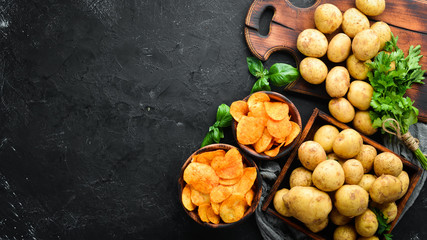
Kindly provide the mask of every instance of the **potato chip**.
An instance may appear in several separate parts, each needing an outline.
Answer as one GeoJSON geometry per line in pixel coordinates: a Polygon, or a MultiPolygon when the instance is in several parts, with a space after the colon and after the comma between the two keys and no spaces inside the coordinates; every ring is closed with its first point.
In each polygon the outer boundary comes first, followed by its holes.
{"type": "Polygon", "coordinates": [[[292,126],[291,132],[286,138],[286,143],[283,145],[286,146],[292,143],[295,138],[297,137],[301,130],[300,126],[296,123],[292,121],[290,121],[290,122],[292,126]]]}
{"type": "Polygon", "coordinates": [[[231,196],[221,203],[219,214],[222,220],[226,223],[230,223],[235,222],[239,220],[243,217],[246,210],[246,201],[244,197],[244,195],[236,194],[231,195],[231,196]]]}
{"type": "Polygon", "coordinates": [[[216,215],[219,215],[220,203],[215,203],[211,202],[211,205],[212,209],[216,215]]]}
{"type": "Polygon", "coordinates": [[[274,138],[273,141],[278,144],[282,143],[286,141],[286,138],[274,138]]]}
{"type": "Polygon", "coordinates": [[[233,191],[233,187],[231,186],[227,186],[219,185],[213,189],[210,193],[210,198],[211,202],[219,203],[223,201],[229,197],[232,193],[233,191]]]}
{"type": "Polygon", "coordinates": [[[266,126],[269,132],[273,137],[281,139],[281,138],[285,138],[290,134],[292,126],[290,122],[288,117],[287,117],[282,120],[278,121],[277,121],[270,119],[268,121],[266,126]]]}
{"type": "Polygon", "coordinates": [[[255,193],[251,188],[245,195],[245,199],[246,201],[248,206],[251,206],[255,193]]]}
{"type": "Polygon", "coordinates": [[[273,147],[274,143],[274,141],[272,141],[269,145],[264,152],[269,150],[273,147]]]}
{"type": "Polygon", "coordinates": [[[268,155],[266,156],[274,157],[278,155],[280,151],[280,149],[284,144],[286,142],[282,142],[282,143],[273,149],[269,150],[264,152],[264,154],[268,155]]]}
{"type": "Polygon", "coordinates": [[[207,215],[207,210],[210,206],[210,204],[205,204],[198,207],[198,214],[202,222],[210,223],[208,222],[210,222],[207,215]]]}
{"type": "Polygon", "coordinates": [[[263,120],[259,118],[249,117],[247,117],[243,116],[237,126],[236,133],[237,139],[241,144],[246,145],[253,144],[257,142],[261,137],[264,131],[265,125],[264,127],[263,120]]]}
{"type": "Polygon", "coordinates": [[[193,211],[196,207],[191,200],[191,190],[190,185],[187,184],[182,191],[182,195],[181,199],[184,206],[188,211],[193,211]]]}
{"type": "Polygon", "coordinates": [[[272,119],[278,121],[283,120],[284,118],[289,116],[289,107],[286,103],[282,102],[264,102],[265,110],[268,116],[272,119]]]}
{"type": "Polygon", "coordinates": [[[244,169],[243,175],[240,180],[235,186],[234,184],[234,190],[233,194],[237,194],[244,195],[251,189],[254,183],[257,176],[257,171],[255,167],[248,167],[244,169]]]}
{"type": "MultiPolygon", "coordinates": [[[[240,177],[229,179],[225,179],[221,178],[219,179],[219,183],[220,185],[229,186],[236,184],[240,179],[241,175],[240,177]]],[[[244,165],[243,168],[245,168],[244,165]]],[[[242,173],[243,175],[243,170],[242,173]]]]}
{"type": "Polygon", "coordinates": [[[270,100],[269,96],[265,93],[261,92],[255,92],[257,93],[253,93],[249,98],[247,102],[248,107],[250,111],[253,105],[258,102],[263,102],[270,101],[270,100]]]}
{"type": "Polygon", "coordinates": [[[210,194],[202,193],[193,188],[191,188],[191,201],[194,205],[199,206],[203,205],[204,204],[209,204],[210,202],[210,194]]]}
{"type": "Polygon", "coordinates": [[[235,121],[239,122],[242,116],[246,116],[249,110],[246,102],[242,100],[240,100],[232,103],[230,107],[230,113],[234,119],[235,121]]]}
{"type": "Polygon", "coordinates": [[[249,111],[253,117],[261,117],[267,119],[269,118],[265,109],[264,102],[256,102],[258,103],[254,103],[249,111]]]}
{"type": "Polygon", "coordinates": [[[233,148],[229,150],[228,150],[223,159],[217,157],[212,161],[211,165],[212,167],[215,171],[218,176],[224,179],[231,179],[239,177],[243,174],[243,166],[242,157],[238,149],[237,148],[233,148]]]}
{"type": "Polygon", "coordinates": [[[211,190],[219,184],[219,178],[216,174],[214,170],[211,166],[204,164],[195,162],[191,162],[185,169],[183,174],[183,178],[186,183],[190,185],[197,190],[203,193],[210,193],[211,190]]]}
{"type": "Polygon", "coordinates": [[[265,128],[262,136],[253,146],[256,152],[261,153],[265,151],[267,149],[271,142],[273,138],[269,133],[267,129],[265,128]]]}
{"type": "Polygon", "coordinates": [[[193,162],[197,162],[206,164],[210,165],[210,164],[214,157],[219,156],[225,156],[225,151],[223,150],[217,150],[215,151],[211,151],[205,152],[198,154],[193,157],[193,162]]]}
{"type": "Polygon", "coordinates": [[[211,223],[218,224],[220,221],[219,212],[218,214],[214,212],[214,211],[210,205],[207,209],[207,217],[211,223]]]}

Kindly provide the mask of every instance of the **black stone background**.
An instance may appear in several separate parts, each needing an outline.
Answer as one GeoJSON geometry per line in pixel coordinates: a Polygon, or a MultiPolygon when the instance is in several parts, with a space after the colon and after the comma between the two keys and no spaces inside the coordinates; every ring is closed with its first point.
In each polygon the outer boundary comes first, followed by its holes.
{"type": "MultiPolygon", "coordinates": [[[[104,0],[30,0],[24,1],[0,0],[0,239],[261,239],[253,216],[247,222],[230,229],[209,229],[199,226],[188,217],[180,205],[177,189],[177,180],[181,166],[188,156],[198,148],[210,125],[214,122],[217,106],[222,103],[229,104],[248,95],[255,80],[248,72],[245,59],[250,53],[244,40],[243,25],[251,0],[190,0],[132,0],[126,1],[104,0]]],[[[395,229],[395,239],[426,239],[427,193],[424,189],[413,207],[395,229]]],[[[285,93],[299,109],[305,125],[314,107],[327,111],[327,102],[292,93],[285,93]]],[[[265,65],[270,66],[276,62],[295,63],[287,53],[275,53],[265,65]]],[[[226,129],[224,143],[235,144],[230,129],[226,129]]],[[[293,1],[298,6],[311,6],[315,1],[293,1]]],[[[268,31],[268,22],[263,22],[264,32],[268,31]]]]}

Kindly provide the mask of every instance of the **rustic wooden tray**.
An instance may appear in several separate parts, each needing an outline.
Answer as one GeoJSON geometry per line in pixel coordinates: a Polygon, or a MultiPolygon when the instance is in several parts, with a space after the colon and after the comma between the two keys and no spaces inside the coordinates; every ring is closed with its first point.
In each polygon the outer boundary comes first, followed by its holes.
{"type": "MultiPolygon", "coordinates": [[[[292,217],[285,217],[279,214],[274,208],[272,201],[276,192],[282,188],[289,188],[289,176],[294,169],[302,166],[300,162],[297,158],[298,147],[305,141],[312,140],[315,132],[323,125],[328,124],[336,126],[339,130],[348,129],[348,126],[339,122],[330,116],[315,108],[306,126],[303,131],[302,135],[296,146],[290,155],[276,181],[272,187],[262,206],[262,210],[278,217],[291,226],[306,234],[314,239],[323,240],[332,239],[334,226],[331,222],[327,228],[315,234],[306,228],[304,224],[292,217]]],[[[403,158],[399,156],[403,163],[403,169],[408,173],[410,180],[408,190],[404,197],[396,201],[398,211],[396,219],[391,224],[391,231],[395,226],[401,214],[406,203],[413,191],[422,173],[422,169],[403,158]]],[[[364,143],[374,146],[378,153],[383,152],[392,152],[392,151],[365,136],[362,135],[364,143]]]]}
{"type": "MultiPolygon", "coordinates": [[[[317,6],[324,3],[331,3],[335,5],[343,12],[346,10],[355,6],[354,0],[319,0],[312,6],[308,8],[299,8],[294,6],[287,0],[255,0],[252,4],[248,12],[245,22],[245,36],[247,44],[253,55],[265,62],[274,51],[287,51],[294,57],[297,64],[305,57],[297,50],[296,44],[299,33],[303,30],[309,28],[315,28],[314,19],[314,12],[317,6]],[[270,29],[267,36],[263,36],[259,34],[259,21],[263,12],[268,8],[274,10],[274,15],[270,24],[270,29]]],[[[411,45],[421,45],[421,55],[427,55],[427,1],[395,0],[397,1],[387,1],[385,12],[377,17],[369,17],[371,23],[378,21],[383,21],[389,24],[393,33],[399,37],[398,44],[401,49],[407,52],[411,45]]],[[[407,95],[416,103],[413,105],[419,109],[419,120],[427,123],[427,85],[414,84],[412,88],[407,91],[407,95]]],[[[324,83],[319,85],[311,85],[301,78],[287,86],[285,90],[315,96],[321,98],[329,98],[328,94],[326,93],[324,83]]],[[[325,57],[321,59],[327,64],[329,69],[337,64],[332,63],[325,57]]],[[[424,57],[420,60],[424,70],[427,69],[427,57],[424,57]]],[[[329,40],[339,32],[343,31],[339,28],[335,33],[325,35],[329,40]]]]}

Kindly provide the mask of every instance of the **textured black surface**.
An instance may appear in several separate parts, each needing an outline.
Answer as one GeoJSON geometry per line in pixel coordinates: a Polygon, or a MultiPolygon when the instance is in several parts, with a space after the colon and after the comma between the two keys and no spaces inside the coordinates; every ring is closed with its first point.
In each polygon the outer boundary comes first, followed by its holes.
{"type": "MultiPolygon", "coordinates": [[[[261,239],[253,216],[246,222],[232,229],[215,230],[203,228],[192,221],[181,207],[177,190],[177,183],[180,167],[188,156],[198,148],[210,125],[214,122],[217,106],[221,103],[229,104],[248,95],[255,80],[247,70],[245,58],[250,55],[244,39],[243,22],[251,0],[178,1],[174,0],[146,1],[39,0],[25,1],[0,0],[0,239],[261,239]]],[[[426,229],[420,229],[427,215],[425,190],[395,230],[396,239],[427,239],[426,229]]],[[[286,94],[299,109],[305,125],[314,106],[326,110],[326,103],[300,95],[286,94]]],[[[278,53],[265,64],[269,66],[278,61],[295,64],[286,53],[278,53]]],[[[230,129],[226,129],[224,142],[234,144],[230,129]]],[[[298,6],[309,6],[315,1],[299,1],[298,6]]]]}

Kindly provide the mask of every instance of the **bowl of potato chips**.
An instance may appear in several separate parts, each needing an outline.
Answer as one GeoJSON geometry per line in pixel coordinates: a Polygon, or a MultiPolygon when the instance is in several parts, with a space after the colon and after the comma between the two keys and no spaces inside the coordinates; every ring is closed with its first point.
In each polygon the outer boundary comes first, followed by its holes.
{"type": "Polygon", "coordinates": [[[232,226],[241,222],[248,218],[255,210],[259,203],[262,191],[261,177],[258,168],[254,162],[244,157],[236,147],[226,144],[212,144],[195,151],[186,161],[181,170],[178,182],[179,192],[183,208],[192,219],[201,225],[213,228],[220,228],[232,226]]]}
{"type": "Polygon", "coordinates": [[[232,125],[232,132],[238,144],[242,151],[254,159],[267,160],[271,160],[283,157],[292,150],[298,141],[301,134],[302,124],[299,112],[293,103],[284,96],[275,92],[263,91],[254,93],[241,100],[233,102],[230,107],[230,113],[233,117],[234,121],[232,125]]]}

